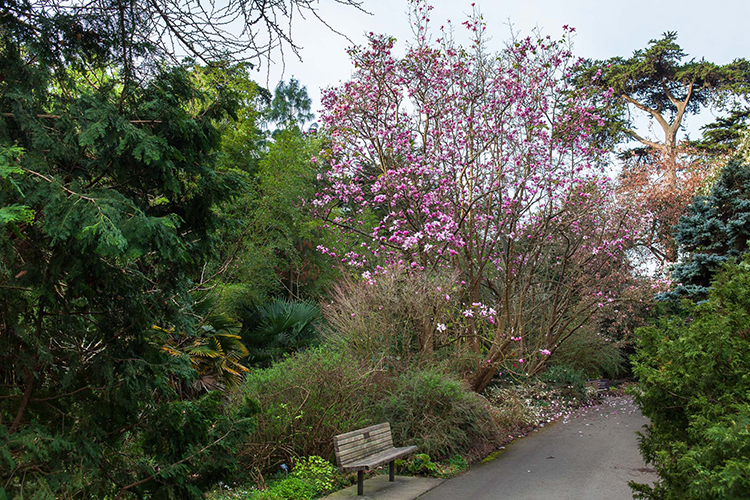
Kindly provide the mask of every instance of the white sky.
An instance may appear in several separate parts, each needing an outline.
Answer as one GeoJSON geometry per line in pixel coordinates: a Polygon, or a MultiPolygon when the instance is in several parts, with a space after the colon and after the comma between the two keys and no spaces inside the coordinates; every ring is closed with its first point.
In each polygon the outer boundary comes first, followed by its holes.
{"type": "MultiPolygon", "coordinates": [[[[553,37],[560,37],[562,25],[574,26],[577,32],[574,49],[576,55],[588,58],[603,59],[615,56],[630,56],[635,49],[644,48],[650,39],[657,38],[665,31],[677,31],[679,44],[689,56],[718,63],[727,63],[738,57],[750,58],[750,0],[715,0],[709,1],[683,0],[618,0],[475,0],[485,18],[488,33],[493,37],[490,48],[499,50],[509,35],[508,20],[512,22],[515,30],[526,36],[536,25],[553,37]]],[[[295,22],[292,37],[302,48],[302,63],[287,51],[284,69],[280,63],[262,69],[256,80],[273,90],[280,78],[287,80],[293,76],[306,86],[313,101],[313,108],[317,117],[320,106],[320,89],[342,83],[351,76],[352,67],[344,49],[352,44],[343,37],[333,33],[313,17],[295,22]]],[[[365,33],[370,31],[392,35],[398,39],[397,52],[402,52],[411,35],[407,14],[408,0],[365,0],[363,6],[371,15],[337,4],[332,0],[320,0],[319,15],[334,28],[346,35],[357,45],[365,42],[365,33]]],[[[460,24],[471,10],[471,0],[433,0],[432,23],[436,29],[450,18],[458,34],[462,28],[460,24]]],[[[697,139],[699,125],[712,121],[712,116],[687,117],[688,131],[697,139]]]]}

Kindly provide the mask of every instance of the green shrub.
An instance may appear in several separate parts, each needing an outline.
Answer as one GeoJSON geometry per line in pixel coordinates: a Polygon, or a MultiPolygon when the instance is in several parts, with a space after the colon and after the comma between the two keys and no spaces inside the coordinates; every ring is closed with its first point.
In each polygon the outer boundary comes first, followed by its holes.
{"type": "Polygon", "coordinates": [[[584,329],[572,336],[560,345],[551,360],[551,365],[560,365],[564,367],[570,367],[583,372],[585,377],[594,378],[604,377],[609,378],[616,378],[624,372],[626,358],[623,350],[618,343],[610,341],[603,335],[593,331],[584,329]]]}
{"type": "Polygon", "coordinates": [[[254,369],[248,376],[242,392],[246,396],[257,400],[261,407],[256,430],[242,449],[240,456],[242,462],[252,475],[269,470],[277,470],[281,463],[294,463],[294,457],[316,455],[331,460],[333,456],[332,439],[335,435],[372,424],[371,402],[376,391],[383,391],[375,385],[375,376],[350,355],[342,351],[320,347],[309,349],[291,356],[267,369],[254,369]]]}
{"type": "Polygon", "coordinates": [[[431,461],[429,454],[420,453],[409,459],[401,460],[397,460],[395,465],[401,473],[416,476],[433,476],[437,475],[439,470],[437,465],[431,461]]]}
{"type": "Polygon", "coordinates": [[[292,476],[300,479],[312,485],[316,494],[321,494],[332,490],[334,485],[334,480],[337,470],[332,464],[321,457],[317,456],[311,456],[297,460],[293,469],[292,476]]]}
{"type": "Polygon", "coordinates": [[[639,498],[666,500],[709,500],[750,498],[750,368],[750,264],[729,265],[716,277],[706,303],[698,306],[683,302],[683,315],[662,317],[656,325],[638,330],[638,349],[634,357],[634,372],[640,382],[635,399],[651,422],[641,438],[641,450],[646,460],[654,465],[661,479],[655,486],[632,485],[639,498]]]}
{"type": "MultiPolygon", "coordinates": [[[[425,453],[437,458],[445,458],[457,454],[464,454],[495,441],[495,423],[486,401],[456,380],[435,371],[409,371],[396,378],[383,371],[370,368],[348,352],[317,347],[293,355],[269,368],[253,370],[248,376],[242,392],[244,396],[258,400],[261,410],[257,418],[257,429],[243,446],[240,455],[241,462],[254,477],[277,468],[282,463],[295,463],[295,457],[315,455],[333,461],[332,436],[381,422],[391,422],[395,446],[415,444],[425,453]]],[[[320,464],[300,462],[311,468],[320,464]]],[[[329,475],[321,479],[328,482],[329,475]]]]}
{"type": "Polygon", "coordinates": [[[563,395],[576,398],[580,400],[587,399],[586,382],[586,378],[585,373],[581,370],[570,366],[560,365],[551,365],[538,377],[544,382],[548,384],[552,384],[560,388],[563,395]]]}
{"type": "Polygon", "coordinates": [[[406,373],[399,378],[395,387],[390,394],[379,401],[376,409],[377,421],[387,421],[391,423],[395,445],[416,444],[420,451],[438,459],[445,458],[458,453],[466,453],[479,443],[494,442],[496,437],[494,431],[496,427],[486,401],[482,397],[471,391],[460,382],[441,373],[427,370],[406,373]]]}

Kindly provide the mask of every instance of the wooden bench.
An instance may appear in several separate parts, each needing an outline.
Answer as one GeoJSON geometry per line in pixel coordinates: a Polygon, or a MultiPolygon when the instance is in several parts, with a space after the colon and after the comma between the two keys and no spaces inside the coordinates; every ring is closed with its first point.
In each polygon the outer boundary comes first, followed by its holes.
{"type": "Polygon", "coordinates": [[[389,463],[389,480],[394,482],[394,461],[412,454],[418,450],[416,446],[397,448],[393,446],[390,424],[386,422],[343,434],[334,437],[334,448],[338,467],[344,472],[357,472],[358,486],[358,497],[363,495],[363,485],[364,471],[373,469],[385,463],[389,463]]]}
{"type": "Polygon", "coordinates": [[[601,392],[605,391],[609,389],[610,384],[608,379],[590,379],[586,381],[586,386],[593,388],[597,390],[597,392],[601,392]]]}

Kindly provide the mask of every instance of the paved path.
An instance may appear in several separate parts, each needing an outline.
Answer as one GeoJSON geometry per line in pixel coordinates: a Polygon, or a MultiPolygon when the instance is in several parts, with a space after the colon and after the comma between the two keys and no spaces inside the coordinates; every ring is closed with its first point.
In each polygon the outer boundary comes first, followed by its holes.
{"type": "Polygon", "coordinates": [[[496,459],[471,468],[466,474],[446,482],[422,496],[418,500],[632,500],[632,493],[626,482],[632,481],[652,483],[657,477],[653,470],[645,465],[638,451],[636,431],[648,422],[628,397],[607,399],[601,405],[581,410],[575,414],[512,443],[496,459]]]}

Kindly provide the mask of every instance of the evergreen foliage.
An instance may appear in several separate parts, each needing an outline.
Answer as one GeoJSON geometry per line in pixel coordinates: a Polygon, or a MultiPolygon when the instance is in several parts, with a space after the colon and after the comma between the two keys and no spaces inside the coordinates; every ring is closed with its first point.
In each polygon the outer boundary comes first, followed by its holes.
{"type": "Polygon", "coordinates": [[[606,124],[598,129],[596,136],[601,144],[612,147],[624,139],[635,139],[648,148],[660,150],[667,158],[673,158],[678,141],[677,136],[685,114],[695,114],[704,108],[722,109],[728,105],[735,104],[750,92],[750,62],[744,59],[737,59],[723,66],[704,60],[686,59],[687,55],[678,43],[676,32],[665,32],[660,39],[652,39],[646,48],[635,50],[630,58],[616,57],[601,61],[589,60],[577,73],[577,79],[582,86],[605,91],[611,90],[613,99],[609,100],[606,112],[606,124]],[[665,135],[661,143],[650,140],[636,131],[629,106],[640,110],[657,122],[665,135]]]}
{"type": "Polygon", "coordinates": [[[314,119],[314,115],[311,111],[311,106],[312,102],[308,95],[306,86],[301,85],[299,81],[292,77],[287,84],[281,80],[275,90],[273,99],[267,113],[268,120],[276,123],[279,128],[288,129],[302,129],[305,123],[314,119]]]}
{"type": "Polygon", "coordinates": [[[750,108],[744,107],[736,107],[727,116],[718,118],[713,122],[701,127],[703,131],[703,137],[698,141],[692,142],[692,145],[705,152],[724,154],[736,151],[740,148],[744,133],[747,129],[748,123],[750,116],[750,108]]]}
{"type": "Polygon", "coordinates": [[[718,273],[705,303],[697,306],[684,300],[682,315],[662,318],[653,326],[638,330],[639,348],[635,356],[634,372],[640,381],[640,390],[636,394],[637,402],[651,422],[642,437],[641,448],[645,458],[656,466],[661,480],[654,486],[632,485],[640,498],[667,500],[722,500],[750,498],[750,431],[750,343],[747,336],[750,331],[750,265],[746,259],[743,263],[726,265],[722,272],[718,273]]]}
{"type": "Polygon", "coordinates": [[[217,123],[231,119],[239,105],[234,95],[199,90],[187,67],[155,64],[140,72],[131,64],[149,56],[149,44],[142,39],[120,46],[116,35],[124,32],[95,8],[77,18],[64,9],[38,8],[24,2],[9,2],[0,20],[0,221],[0,496],[31,498],[121,498],[151,496],[155,498],[194,498],[222,472],[234,467],[228,451],[252,429],[256,406],[247,400],[229,409],[216,393],[193,399],[178,389],[199,374],[188,356],[170,356],[165,349],[172,328],[200,339],[214,334],[198,327],[191,294],[203,263],[209,256],[220,221],[214,207],[242,187],[238,175],[218,172],[214,162],[221,138],[217,123]]]}
{"type": "Polygon", "coordinates": [[[681,218],[676,231],[676,240],[683,258],[673,271],[671,278],[679,284],[674,290],[661,295],[661,299],[673,299],[683,297],[698,299],[705,298],[714,274],[719,267],[730,259],[739,257],[748,251],[748,240],[750,240],[750,166],[733,159],[722,171],[708,196],[696,196],[687,214],[681,218]]]}

